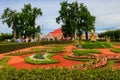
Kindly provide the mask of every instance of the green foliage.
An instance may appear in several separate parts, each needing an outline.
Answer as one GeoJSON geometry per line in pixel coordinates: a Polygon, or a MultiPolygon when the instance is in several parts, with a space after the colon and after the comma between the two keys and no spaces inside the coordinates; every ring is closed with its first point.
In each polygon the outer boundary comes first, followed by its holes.
{"type": "Polygon", "coordinates": [[[82,48],[90,49],[97,48],[112,48],[114,46],[110,43],[106,42],[86,42],[82,44],[82,48]]]}
{"type": "Polygon", "coordinates": [[[105,36],[110,37],[111,40],[115,41],[119,41],[120,39],[120,30],[110,30],[112,31],[107,31],[99,34],[97,35],[101,38],[105,38],[105,36]]]}
{"type": "Polygon", "coordinates": [[[9,34],[5,33],[7,34],[0,33],[0,41],[5,41],[7,39],[12,39],[12,34],[9,34]]]}
{"type": "Polygon", "coordinates": [[[32,69],[28,70],[24,69],[19,70],[12,68],[4,68],[6,69],[1,69],[0,72],[1,76],[0,74],[0,78],[2,80],[9,80],[7,79],[12,80],[39,80],[37,79],[42,80],[120,80],[120,71],[119,69],[114,70],[110,68],[104,68],[103,70],[103,68],[92,70],[84,70],[86,71],[74,69],[70,70],[66,68],[61,69],[57,68],[43,69],[32,69]]]}
{"type": "Polygon", "coordinates": [[[7,65],[8,60],[10,60],[10,57],[6,57],[1,60],[0,61],[0,66],[1,64],[4,68],[8,68],[11,67],[7,65]]]}
{"type": "Polygon", "coordinates": [[[59,53],[65,51],[63,47],[62,46],[58,46],[54,48],[53,48],[47,52],[54,53],[59,53]]]}
{"type": "Polygon", "coordinates": [[[42,48],[44,49],[38,48],[31,48],[32,51],[41,52],[45,52],[46,49],[42,48]]]}
{"type": "Polygon", "coordinates": [[[70,3],[67,2],[69,1],[63,1],[61,4],[60,2],[61,8],[59,11],[59,15],[60,14],[56,19],[56,21],[59,25],[60,22],[64,23],[62,25],[62,29],[64,37],[69,37],[67,36],[72,37],[75,35],[75,32],[78,32],[76,33],[80,38],[84,30],[87,34],[88,36],[88,32],[92,29],[94,29],[95,17],[92,15],[91,15],[86,6],[82,3],[78,3],[77,1],[70,3]]]}
{"type": "Polygon", "coordinates": [[[25,3],[24,8],[21,9],[21,12],[17,12],[16,10],[11,10],[10,8],[6,8],[4,11],[4,12],[1,17],[2,17],[3,23],[6,23],[8,26],[9,27],[13,29],[14,39],[16,39],[16,34],[17,36],[17,37],[25,35],[23,36],[34,36],[35,38],[35,33],[36,33],[40,32],[40,25],[36,26],[35,21],[37,17],[42,15],[42,13],[41,9],[36,7],[32,8],[31,4],[26,4],[25,3]]]}
{"type": "Polygon", "coordinates": [[[120,42],[112,42],[113,46],[114,45],[120,46],[120,42]]]}
{"type": "Polygon", "coordinates": [[[73,50],[75,56],[90,56],[93,55],[89,53],[102,53],[100,51],[93,49],[88,49],[86,50],[73,50]]]}
{"type": "Polygon", "coordinates": [[[69,44],[73,42],[71,41],[58,41],[52,42],[54,41],[50,42],[52,41],[45,41],[41,42],[37,42],[23,43],[18,43],[4,44],[0,44],[0,53],[9,52],[15,50],[26,48],[36,46],[43,45],[47,45],[52,44],[50,45],[55,44],[69,44]]]}
{"type": "Polygon", "coordinates": [[[117,53],[120,53],[120,48],[112,48],[110,51],[117,53]]]}
{"type": "Polygon", "coordinates": [[[94,60],[92,59],[88,59],[78,58],[74,58],[67,56],[69,55],[64,55],[64,58],[70,60],[81,61],[86,62],[94,60]]]}
{"type": "Polygon", "coordinates": [[[36,51],[19,51],[15,52],[12,52],[8,54],[4,54],[7,56],[19,56],[25,54],[31,54],[35,52],[36,51]]]}
{"type": "Polygon", "coordinates": [[[37,42],[32,42],[30,43],[18,43],[6,44],[0,45],[0,53],[2,53],[11,51],[25,48],[35,46],[39,46],[41,44],[37,42]]]}
{"type": "Polygon", "coordinates": [[[41,56],[45,58],[41,59],[36,59],[40,56],[42,55],[38,54],[36,56],[38,57],[36,58],[31,59],[30,57],[26,57],[25,60],[25,62],[33,64],[49,64],[58,63],[60,61],[52,59],[51,57],[55,55],[56,54],[52,54],[48,53],[49,54],[45,54],[45,56],[41,56]]]}
{"type": "Polygon", "coordinates": [[[43,54],[42,53],[38,53],[36,54],[35,54],[34,58],[39,59],[44,59],[43,54]]]}

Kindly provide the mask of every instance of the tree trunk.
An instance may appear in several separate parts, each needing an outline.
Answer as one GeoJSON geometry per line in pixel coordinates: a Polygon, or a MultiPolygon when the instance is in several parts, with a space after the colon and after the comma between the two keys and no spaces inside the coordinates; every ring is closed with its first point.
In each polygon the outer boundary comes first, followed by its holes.
{"type": "Polygon", "coordinates": [[[88,32],[86,30],[85,33],[86,40],[88,40],[88,32]]]}
{"type": "Polygon", "coordinates": [[[14,25],[13,33],[15,41],[16,39],[16,27],[14,25]]]}

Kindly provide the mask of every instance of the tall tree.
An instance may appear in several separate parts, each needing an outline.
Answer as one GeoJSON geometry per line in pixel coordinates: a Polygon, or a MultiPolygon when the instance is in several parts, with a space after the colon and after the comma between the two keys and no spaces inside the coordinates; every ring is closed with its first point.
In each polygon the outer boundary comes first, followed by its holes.
{"type": "Polygon", "coordinates": [[[6,23],[8,26],[9,27],[13,29],[14,38],[15,40],[17,35],[17,38],[20,34],[20,36],[24,35],[29,36],[35,36],[35,32],[36,33],[40,32],[40,28],[39,24],[36,28],[36,24],[35,22],[37,17],[42,15],[42,13],[41,9],[36,7],[32,8],[31,4],[25,4],[23,10],[22,8],[22,12],[17,12],[16,10],[12,10],[8,8],[5,9],[3,14],[2,15],[3,23],[6,23]]]}
{"type": "Polygon", "coordinates": [[[26,36],[31,36],[31,35],[35,36],[35,33],[40,32],[40,26],[37,26],[36,28],[36,23],[35,22],[37,17],[42,15],[42,13],[41,9],[36,7],[32,8],[31,4],[25,4],[23,9],[22,7],[22,18],[23,16],[22,20],[24,20],[20,22],[23,22],[20,24],[24,26],[24,31],[23,31],[26,36]]]}
{"type": "Polygon", "coordinates": [[[86,6],[85,7],[83,3],[80,4],[76,1],[72,3],[67,3],[69,2],[65,1],[61,3],[60,2],[61,8],[59,12],[60,15],[56,18],[56,22],[58,23],[62,22],[62,30],[65,37],[68,35],[68,36],[73,37],[71,36],[75,35],[75,32],[80,38],[81,36],[84,31],[86,35],[86,39],[88,39],[88,32],[92,29],[94,29],[95,17],[91,15],[86,6]]]}
{"type": "Polygon", "coordinates": [[[80,9],[78,13],[78,17],[80,18],[79,22],[80,21],[78,24],[78,28],[77,29],[81,28],[82,30],[83,31],[84,31],[86,36],[86,40],[88,40],[88,32],[92,30],[91,29],[95,30],[94,24],[95,22],[95,17],[92,15],[91,15],[86,6],[82,3],[81,3],[79,7],[80,9]]]}
{"type": "Polygon", "coordinates": [[[62,23],[62,29],[64,37],[73,37],[75,32],[75,25],[73,24],[75,24],[73,12],[74,9],[72,9],[70,8],[74,6],[70,5],[67,1],[65,1],[60,4],[61,6],[61,10],[59,12],[60,14],[61,15],[56,18],[56,22],[59,23],[62,21],[63,25],[62,23]]]}
{"type": "Polygon", "coordinates": [[[11,10],[10,8],[6,8],[4,11],[4,13],[2,15],[3,23],[6,23],[10,29],[10,27],[12,27],[14,35],[14,39],[16,39],[16,31],[19,20],[18,17],[19,17],[19,13],[17,12],[15,11],[17,10],[11,10]]]}

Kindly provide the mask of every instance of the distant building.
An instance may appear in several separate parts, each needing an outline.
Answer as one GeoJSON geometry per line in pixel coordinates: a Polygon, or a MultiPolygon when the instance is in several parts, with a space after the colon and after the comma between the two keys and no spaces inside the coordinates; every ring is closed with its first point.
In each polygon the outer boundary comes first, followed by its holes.
{"type": "Polygon", "coordinates": [[[57,28],[57,29],[49,33],[46,37],[46,39],[51,40],[61,40],[63,37],[63,33],[61,29],[62,28],[57,28]]]}
{"type": "MultiPolygon", "coordinates": [[[[58,28],[54,30],[48,34],[45,38],[48,40],[53,40],[54,42],[55,39],[59,40],[64,39],[63,33],[61,28],[58,28]]],[[[82,37],[82,39],[86,39],[85,34],[83,34],[82,37]]],[[[99,39],[97,34],[95,34],[96,38],[99,39]]],[[[88,37],[89,38],[90,38],[89,34],[88,37]]]]}

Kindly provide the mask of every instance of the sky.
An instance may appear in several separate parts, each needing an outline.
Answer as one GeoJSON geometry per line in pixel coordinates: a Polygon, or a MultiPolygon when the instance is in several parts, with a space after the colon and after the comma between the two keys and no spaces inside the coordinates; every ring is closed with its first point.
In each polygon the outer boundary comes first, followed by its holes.
{"type": "MultiPolygon", "coordinates": [[[[61,6],[60,5],[61,1],[62,2],[66,0],[0,0],[0,17],[1,17],[2,14],[5,8],[9,7],[9,8],[14,10],[21,11],[21,8],[25,7],[24,6],[24,4],[26,4],[30,3],[32,6],[33,7],[41,8],[43,15],[37,18],[36,23],[36,25],[41,25],[41,32],[45,35],[46,35],[50,32],[57,28],[61,27],[61,24],[57,24],[56,21],[56,17],[60,16],[59,15],[59,12],[57,11],[59,11],[61,6]]],[[[107,30],[113,30],[120,29],[120,0],[67,0],[65,1],[72,2],[76,1],[80,3],[84,3],[84,5],[86,5],[91,14],[95,16],[96,17],[95,26],[96,31],[94,32],[98,33],[103,32],[107,30]]],[[[0,33],[11,33],[12,31],[12,29],[7,26],[8,25],[2,23],[2,19],[0,18],[0,29],[0,33]]]]}

